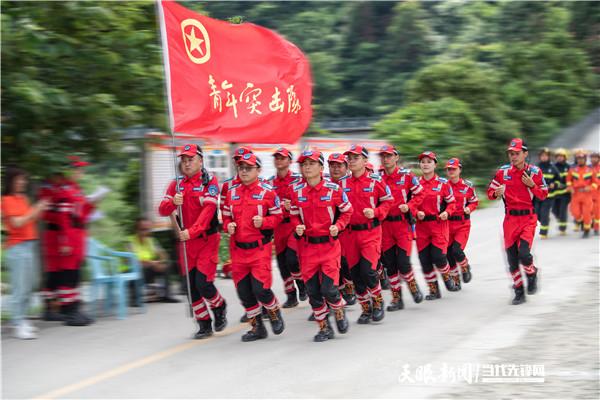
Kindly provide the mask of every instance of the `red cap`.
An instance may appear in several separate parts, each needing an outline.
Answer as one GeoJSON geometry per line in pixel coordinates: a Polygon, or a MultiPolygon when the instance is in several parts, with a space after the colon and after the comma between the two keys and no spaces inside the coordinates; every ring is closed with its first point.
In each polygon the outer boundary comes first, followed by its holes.
{"type": "Polygon", "coordinates": [[[438,162],[436,153],[435,153],[431,151],[425,151],[418,156],[419,161],[420,160],[426,157],[431,159],[437,163],[438,162]]]}
{"type": "Polygon", "coordinates": [[[446,169],[452,169],[461,168],[462,170],[462,165],[459,159],[457,158],[452,158],[448,160],[445,166],[446,169]]]}
{"type": "Polygon", "coordinates": [[[528,151],[528,149],[526,145],[522,139],[518,138],[513,138],[510,142],[507,151],[528,151]]]}
{"type": "Polygon", "coordinates": [[[318,162],[322,165],[324,165],[324,158],[323,154],[319,151],[315,150],[306,150],[302,152],[298,158],[297,162],[301,164],[302,163],[307,159],[310,159],[318,162]]]}
{"type": "Polygon", "coordinates": [[[346,156],[340,153],[331,153],[328,158],[328,163],[344,163],[348,164],[346,156]]]}
{"type": "Polygon", "coordinates": [[[81,159],[79,156],[73,155],[72,156],[68,156],[68,158],[70,162],[70,166],[75,168],[84,167],[90,165],[90,163],[82,160],[81,159]]]}
{"type": "Polygon", "coordinates": [[[371,172],[374,172],[374,165],[372,163],[368,162],[365,167],[365,169],[371,172]]]}
{"type": "Polygon", "coordinates": [[[361,155],[365,157],[366,158],[368,158],[368,151],[364,146],[360,145],[352,144],[350,148],[350,149],[345,152],[344,151],[344,155],[353,154],[361,155]]]}
{"type": "Polygon", "coordinates": [[[201,147],[195,144],[185,144],[178,155],[178,157],[185,156],[194,157],[192,156],[198,155],[202,157],[203,157],[203,155],[201,147]]]}
{"type": "Polygon", "coordinates": [[[279,147],[273,154],[273,156],[278,155],[291,158],[290,159],[290,160],[294,158],[293,157],[292,152],[287,149],[283,147],[279,147]]]}
{"type": "Polygon", "coordinates": [[[231,157],[235,160],[236,160],[242,157],[247,154],[251,154],[253,153],[251,149],[247,147],[239,147],[235,152],[233,156],[231,157]]]}
{"type": "Polygon", "coordinates": [[[388,154],[397,155],[398,153],[394,146],[388,145],[386,144],[381,147],[379,151],[379,154],[388,154]]]}
{"type": "Polygon", "coordinates": [[[253,153],[247,153],[237,158],[236,161],[237,164],[245,163],[254,166],[260,167],[263,165],[262,164],[259,158],[253,153]]]}

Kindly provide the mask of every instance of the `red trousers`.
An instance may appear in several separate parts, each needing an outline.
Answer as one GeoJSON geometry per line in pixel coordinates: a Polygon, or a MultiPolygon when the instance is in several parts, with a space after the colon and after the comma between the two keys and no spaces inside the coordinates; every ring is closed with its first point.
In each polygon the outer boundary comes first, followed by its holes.
{"type": "Polygon", "coordinates": [[[532,214],[521,216],[513,216],[506,214],[503,224],[504,242],[505,249],[510,248],[515,242],[518,246],[521,240],[525,241],[529,244],[529,248],[531,249],[537,224],[537,216],[533,212],[532,214]]]}
{"type": "Polygon", "coordinates": [[[459,243],[461,249],[464,250],[467,244],[469,237],[471,225],[470,219],[465,221],[449,221],[449,245],[455,242],[459,243]]]}
{"type": "MultiPolygon", "coordinates": [[[[187,258],[188,272],[195,268],[206,276],[208,282],[214,281],[217,266],[219,259],[218,254],[220,239],[220,233],[216,233],[203,237],[189,240],[185,242],[187,258]]],[[[185,265],[183,258],[183,243],[180,243],[179,248],[179,258],[182,271],[185,265]]]]}
{"type": "Polygon", "coordinates": [[[442,250],[443,254],[446,254],[446,249],[448,248],[449,240],[449,222],[447,221],[438,220],[428,221],[418,220],[416,226],[417,244],[417,248],[419,252],[431,244],[442,250]]]}
{"type": "Polygon", "coordinates": [[[410,256],[412,251],[413,234],[411,225],[407,221],[404,220],[400,221],[384,221],[382,225],[382,251],[384,252],[394,246],[396,246],[405,251],[408,256],[410,256]]]}

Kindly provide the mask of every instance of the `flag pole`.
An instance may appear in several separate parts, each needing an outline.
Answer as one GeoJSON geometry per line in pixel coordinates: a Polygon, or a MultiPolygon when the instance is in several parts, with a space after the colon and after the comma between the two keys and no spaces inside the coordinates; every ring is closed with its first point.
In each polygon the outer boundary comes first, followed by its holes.
{"type": "MultiPolygon", "coordinates": [[[[169,128],[172,144],[172,152],[175,176],[176,192],[180,193],[179,184],[179,177],[176,152],[176,145],[174,133],[174,121],[171,97],[170,68],[169,63],[166,27],[164,19],[164,11],[160,0],[156,0],[156,8],[159,21],[161,44],[163,60],[163,64],[165,79],[165,86],[167,97],[169,124],[169,128]]],[[[182,246],[184,265],[184,271],[186,278],[186,283],[189,315],[190,319],[194,317],[191,295],[191,290],[188,266],[188,262],[186,248],[186,241],[182,241],[182,246]]],[[[178,213],[180,217],[181,230],[185,230],[182,207],[180,204],[178,207],[178,213]]]]}

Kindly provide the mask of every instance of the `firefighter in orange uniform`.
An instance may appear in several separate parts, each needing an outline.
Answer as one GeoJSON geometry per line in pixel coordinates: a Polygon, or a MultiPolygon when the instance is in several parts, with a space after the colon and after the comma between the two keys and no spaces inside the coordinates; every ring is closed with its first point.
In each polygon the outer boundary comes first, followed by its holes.
{"type": "Polygon", "coordinates": [[[581,226],[583,230],[583,238],[588,238],[592,224],[593,202],[594,191],[597,191],[598,185],[594,171],[590,166],[586,165],[587,158],[584,150],[577,150],[574,155],[575,159],[575,165],[571,167],[567,175],[567,185],[568,189],[572,194],[571,207],[571,211],[575,221],[575,224],[581,226]]]}
{"type": "Polygon", "coordinates": [[[600,225],[600,155],[597,151],[590,154],[591,167],[595,176],[598,187],[593,192],[593,227],[595,235],[599,235],[600,225]]]}

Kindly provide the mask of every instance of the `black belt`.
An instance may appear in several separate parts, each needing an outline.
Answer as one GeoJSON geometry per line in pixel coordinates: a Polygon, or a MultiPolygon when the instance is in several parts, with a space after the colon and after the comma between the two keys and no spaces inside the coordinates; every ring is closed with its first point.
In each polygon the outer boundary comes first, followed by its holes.
{"type": "Polygon", "coordinates": [[[535,211],[531,210],[526,210],[520,209],[522,210],[508,210],[508,214],[512,216],[526,216],[531,214],[535,211]]]}
{"type": "Polygon", "coordinates": [[[311,236],[307,237],[308,242],[312,244],[317,244],[326,243],[330,241],[331,239],[336,240],[338,239],[338,236],[333,237],[328,235],[326,236],[311,236]]]}
{"type": "Polygon", "coordinates": [[[238,248],[245,249],[254,249],[266,244],[270,242],[272,238],[268,237],[264,237],[261,241],[246,242],[238,242],[236,241],[235,243],[238,248]]]}
{"type": "Polygon", "coordinates": [[[380,221],[378,219],[374,219],[371,223],[359,224],[354,225],[350,225],[350,229],[356,231],[368,230],[368,229],[376,227],[380,225],[380,221]]]}
{"type": "Polygon", "coordinates": [[[447,219],[450,221],[456,221],[469,220],[470,218],[470,214],[466,214],[463,216],[451,216],[447,219]]]}
{"type": "Polygon", "coordinates": [[[287,223],[291,222],[291,221],[290,217],[284,217],[282,221],[282,223],[287,223]]]}
{"type": "Polygon", "coordinates": [[[422,221],[436,221],[438,218],[438,216],[436,215],[426,215],[423,219],[422,221]]]}
{"type": "Polygon", "coordinates": [[[407,219],[402,215],[399,215],[395,216],[387,216],[385,219],[385,221],[392,221],[390,222],[402,221],[403,219],[407,219]]]}
{"type": "Polygon", "coordinates": [[[46,230],[53,231],[60,231],[61,229],[61,227],[57,224],[51,223],[47,223],[46,226],[46,230]]]}

